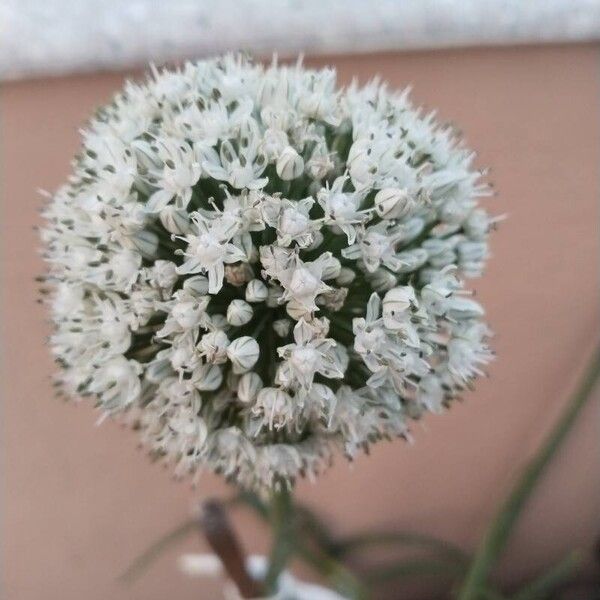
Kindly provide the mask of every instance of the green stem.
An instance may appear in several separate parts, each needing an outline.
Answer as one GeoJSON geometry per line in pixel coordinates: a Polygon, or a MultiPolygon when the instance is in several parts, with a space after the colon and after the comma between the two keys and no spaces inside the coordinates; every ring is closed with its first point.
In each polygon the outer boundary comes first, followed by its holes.
{"type": "MultiPolygon", "coordinates": [[[[358,578],[344,565],[334,557],[323,547],[313,548],[309,541],[305,539],[307,534],[313,535],[312,526],[318,526],[319,521],[313,519],[312,513],[305,508],[293,506],[289,516],[289,521],[297,523],[297,530],[294,534],[294,550],[298,557],[320,574],[338,591],[351,600],[365,600],[369,596],[358,578]],[[311,524],[311,528],[307,527],[307,516],[311,524]]],[[[270,515],[267,506],[254,494],[243,490],[233,501],[242,502],[254,510],[263,520],[268,520],[270,515]]],[[[326,526],[322,533],[327,534],[326,526]]],[[[321,540],[315,540],[319,546],[321,540]]]]}
{"type": "Polygon", "coordinates": [[[271,593],[276,592],[278,580],[294,551],[293,542],[293,521],[291,493],[285,482],[279,482],[272,494],[270,512],[270,517],[273,536],[273,540],[268,569],[265,579],[266,590],[271,593]]]}
{"type": "Polygon", "coordinates": [[[268,310],[260,320],[251,335],[252,338],[257,339],[259,335],[263,330],[268,321],[273,317],[268,310]]]}
{"type": "Polygon", "coordinates": [[[600,373],[600,345],[595,352],[576,391],[540,450],[527,465],[521,477],[493,520],[476,553],[473,561],[457,597],[460,600],[478,600],[498,557],[504,549],[514,525],[522,511],[525,504],[539,480],[569,432],[581,410],[585,405],[593,390],[600,373]]]}
{"type": "Polygon", "coordinates": [[[302,542],[299,542],[297,548],[300,558],[320,574],[339,592],[351,600],[365,600],[369,597],[367,592],[362,584],[353,573],[340,562],[336,560],[327,553],[312,549],[302,542]]]}

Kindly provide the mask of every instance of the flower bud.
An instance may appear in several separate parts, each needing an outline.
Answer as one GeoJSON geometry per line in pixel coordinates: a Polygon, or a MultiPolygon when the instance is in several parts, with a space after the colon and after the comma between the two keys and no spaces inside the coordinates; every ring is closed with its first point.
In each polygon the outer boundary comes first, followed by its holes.
{"type": "Polygon", "coordinates": [[[472,211],[466,220],[463,224],[463,228],[467,236],[476,240],[483,240],[494,223],[494,219],[490,218],[484,209],[479,208],[472,211]]]}
{"type": "Polygon", "coordinates": [[[483,307],[477,302],[470,298],[466,298],[457,295],[453,295],[446,299],[447,313],[450,318],[460,319],[481,318],[485,313],[483,307]]]}
{"type": "Polygon", "coordinates": [[[289,144],[288,135],[280,129],[272,128],[267,128],[264,133],[260,148],[265,155],[270,159],[278,157],[289,144]]]}
{"type": "Polygon", "coordinates": [[[210,321],[214,329],[219,329],[225,331],[231,327],[227,320],[226,316],[222,314],[217,313],[210,316],[210,321]]]}
{"type": "Polygon", "coordinates": [[[280,286],[271,284],[267,290],[267,296],[266,303],[269,308],[275,308],[279,306],[281,297],[283,293],[283,289],[280,286]]]}
{"type": "Polygon", "coordinates": [[[348,288],[345,287],[333,288],[317,297],[317,304],[325,307],[329,310],[336,312],[342,309],[348,294],[348,288]]]}
{"type": "Polygon", "coordinates": [[[131,235],[129,239],[130,239],[134,247],[146,258],[155,259],[158,247],[159,241],[158,235],[151,231],[143,229],[140,229],[131,235]]]}
{"type": "Polygon", "coordinates": [[[183,330],[188,330],[198,326],[205,312],[205,310],[208,302],[204,301],[199,302],[192,298],[193,299],[178,301],[173,307],[171,313],[172,317],[183,330]]]}
{"type": "Polygon", "coordinates": [[[379,268],[373,273],[369,275],[369,281],[373,287],[374,291],[381,292],[392,289],[397,283],[397,278],[389,270],[379,268]]]}
{"type": "Polygon", "coordinates": [[[175,371],[180,372],[194,366],[197,361],[197,356],[194,352],[193,345],[191,348],[184,345],[180,345],[172,349],[170,357],[170,362],[172,367],[175,371]]]}
{"type": "Polygon", "coordinates": [[[286,311],[289,316],[293,319],[297,321],[303,317],[308,317],[311,311],[308,309],[301,303],[294,299],[292,299],[287,303],[286,307],[286,311]]]}
{"type": "Polygon", "coordinates": [[[384,188],[376,194],[374,202],[376,212],[382,219],[393,219],[400,218],[408,214],[414,208],[414,201],[406,189],[394,188],[384,188]]]}
{"type": "Polygon", "coordinates": [[[268,291],[267,287],[261,280],[257,279],[252,279],[247,285],[245,295],[247,302],[262,302],[266,300],[268,295],[268,291]]]}
{"type": "Polygon", "coordinates": [[[186,278],[183,284],[183,289],[195,295],[202,296],[208,294],[209,285],[207,277],[201,275],[198,275],[186,278]]]}
{"type": "Polygon", "coordinates": [[[436,375],[426,375],[420,380],[416,396],[417,401],[431,412],[437,413],[441,413],[443,409],[444,392],[440,378],[436,375]]]}
{"type": "Polygon", "coordinates": [[[171,430],[185,437],[193,438],[198,446],[202,446],[206,440],[208,431],[204,420],[200,417],[194,414],[191,410],[181,407],[181,409],[168,418],[168,425],[171,430]]]}
{"type": "Polygon", "coordinates": [[[247,323],[252,319],[253,313],[252,307],[246,302],[240,299],[234,299],[229,305],[227,309],[227,322],[234,326],[241,326],[247,323]]]}
{"type": "Polygon", "coordinates": [[[174,373],[170,361],[166,358],[162,358],[162,359],[154,361],[148,364],[145,371],[146,379],[152,383],[158,384],[174,373]]]}
{"type": "Polygon", "coordinates": [[[353,282],[356,276],[355,271],[347,267],[342,267],[335,281],[338,285],[342,286],[346,286],[353,282]]]}
{"type": "Polygon", "coordinates": [[[170,288],[175,284],[179,277],[176,271],[176,264],[170,261],[164,260],[156,260],[150,271],[151,280],[160,287],[166,289],[170,288]]]}
{"type": "Polygon", "coordinates": [[[172,206],[167,206],[160,211],[159,216],[162,225],[169,233],[173,234],[182,235],[188,233],[190,230],[190,220],[187,211],[177,209],[172,206]]]}
{"type": "Polygon", "coordinates": [[[282,180],[287,181],[294,179],[300,176],[304,169],[304,160],[293,147],[289,146],[283,150],[278,159],[276,165],[276,171],[278,175],[282,180]]]}
{"type": "Polygon", "coordinates": [[[341,265],[340,261],[336,258],[330,255],[329,259],[323,270],[322,275],[322,279],[327,280],[337,278],[341,271],[341,265]]]}
{"type": "Polygon", "coordinates": [[[312,241],[306,248],[307,251],[313,250],[317,248],[322,244],[324,240],[324,235],[320,232],[322,231],[317,231],[313,233],[313,239],[312,241]]]}
{"type": "Polygon", "coordinates": [[[254,372],[249,372],[240,377],[237,387],[237,395],[239,400],[245,404],[250,404],[255,400],[259,391],[263,388],[263,384],[262,380],[258,374],[254,372]]]}
{"type": "Polygon", "coordinates": [[[417,302],[413,286],[400,286],[392,289],[387,292],[383,299],[383,321],[386,328],[393,330],[398,329],[400,324],[406,323],[407,311],[412,307],[417,307],[417,302]]]}
{"type": "Polygon", "coordinates": [[[192,373],[192,382],[197,389],[201,391],[213,391],[219,388],[223,380],[223,377],[221,369],[218,365],[205,363],[198,366],[192,373]]]}
{"type": "Polygon", "coordinates": [[[227,355],[232,364],[235,373],[244,373],[253,367],[256,363],[259,357],[260,352],[258,344],[255,339],[249,336],[242,336],[232,341],[227,348],[227,355]]]}
{"type": "Polygon", "coordinates": [[[412,272],[418,269],[426,263],[429,257],[428,253],[425,249],[419,248],[414,249],[403,252],[397,254],[397,258],[402,262],[402,266],[395,271],[398,273],[407,273],[412,272]]]}
{"type": "Polygon", "coordinates": [[[488,248],[486,242],[470,241],[465,242],[461,242],[457,247],[458,256],[460,261],[481,261],[488,257],[488,248]]]}
{"type": "Polygon", "coordinates": [[[312,178],[318,181],[322,180],[334,167],[335,165],[329,154],[314,156],[307,163],[308,172],[312,178]]]}
{"type": "Polygon", "coordinates": [[[285,338],[289,334],[292,324],[292,322],[288,319],[284,318],[282,319],[278,319],[273,322],[273,328],[279,337],[285,338]]]}

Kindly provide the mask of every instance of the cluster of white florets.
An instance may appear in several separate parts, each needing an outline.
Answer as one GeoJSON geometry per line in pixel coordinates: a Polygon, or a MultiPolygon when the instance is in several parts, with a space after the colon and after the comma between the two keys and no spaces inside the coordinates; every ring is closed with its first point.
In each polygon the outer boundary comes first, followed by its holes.
{"type": "Polygon", "coordinates": [[[493,221],[477,203],[489,190],[472,167],[473,154],[458,144],[451,129],[410,105],[406,92],[394,93],[377,81],[336,90],[334,70],[307,70],[300,65],[263,67],[237,55],[185,65],[180,71],[155,72],[145,84],[128,83],[111,104],[98,111],[83,133],[84,144],[68,183],[54,194],[46,209],[47,226],[43,232],[55,329],[50,343],[62,370],[58,380],[68,396],[91,396],[105,415],[127,414],[154,455],[172,460],[181,475],[207,467],[245,486],[262,488],[318,472],[338,444],[349,457],[379,439],[407,435],[407,422],[429,411],[438,412],[471,383],[491,356],[481,307],[463,288],[463,278],[479,276],[488,254],[488,233],[493,221]]]}

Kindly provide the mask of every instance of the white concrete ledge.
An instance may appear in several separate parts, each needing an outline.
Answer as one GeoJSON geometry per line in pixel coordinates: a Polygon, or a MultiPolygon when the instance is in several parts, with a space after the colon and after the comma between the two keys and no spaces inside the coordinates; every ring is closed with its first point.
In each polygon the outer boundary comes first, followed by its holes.
{"type": "Polygon", "coordinates": [[[208,55],[234,49],[244,49],[260,55],[277,50],[280,55],[355,52],[479,45],[580,41],[600,39],[600,0],[0,0],[0,78],[7,79],[121,68],[208,55]]]}

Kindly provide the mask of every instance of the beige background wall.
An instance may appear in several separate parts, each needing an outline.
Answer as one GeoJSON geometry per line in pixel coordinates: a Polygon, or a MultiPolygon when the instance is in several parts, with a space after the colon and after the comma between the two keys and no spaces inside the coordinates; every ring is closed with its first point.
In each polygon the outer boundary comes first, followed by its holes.
{"type": "MultiPolygon", "coordinates": [[[[475,284],[497,335],[493,343],[499,356],[487,380],[446,416],[432,417],[414,428],[415,444],[384,444],[349,468],[342,459],[316,486],[301,483],[298,495],[328,516],[340,531],[376,525],[406,527],[445,536],[469,548],[475,542],[487,518],[564,403],[599,333],[599,275],[600,55],[595,45],[458,51],[332,58],[343,81],[380,72],[393,87],[413,83],[415,100],[440,109],[440,117],[460,123],[471,146],[479,150],[479,165],[490,165],[499,196],[490,205],[493,211],[511,215],[492,240],[494,257],[484,278],[475,284]]],[[[38,224],[39,188],[52,189],[64,179],[78,142],[77,128],[89,112],[120,86],[124,76],[112,74],[4,84],[0,92],[2,221],[1,226],[2,427],[3,599],[21,600],[213,599],[216,587],[181,577],[174,561],[180,550],[204,548],[195,537],[165,554],[139,582],[126,589],[114,581],[123,567],[151,541],[186,517],[192,505],[204,496],[225,494],[225,485],[206,475],[197,490],[172,481],[168,472],[150,463],[136,447],[136,436],[114,424],[94,425],[97,416],[88,405],[67,405],[53,398],[49,377],[53,368],[42,340],[47,331],[43,308],[37,304],[34,277],[41,269],[33,225],[38,224]]],[[[538,492],[509,549],[504,574],[516,579],[560,557],[565,550],[580,545],[588,547],[600,533],[600,469],[599,402],[590,404],[538,492]]],[[[265,547],[264,530],[246,514],[236,515],[247,546],[255,551],[265,547]]]]}

